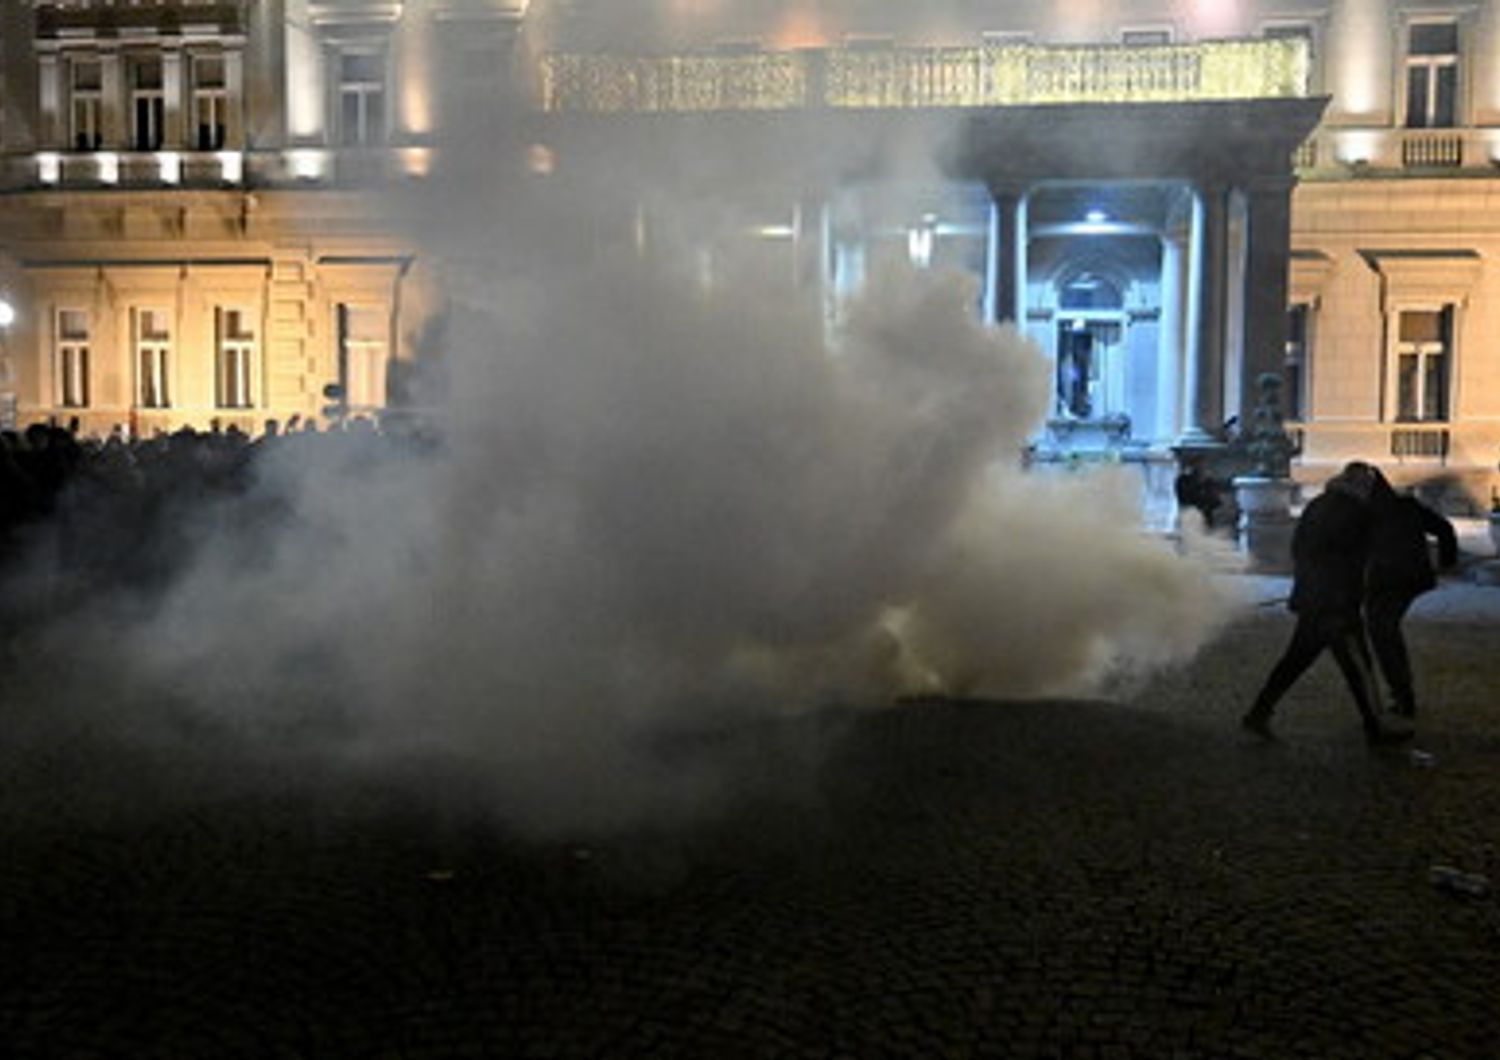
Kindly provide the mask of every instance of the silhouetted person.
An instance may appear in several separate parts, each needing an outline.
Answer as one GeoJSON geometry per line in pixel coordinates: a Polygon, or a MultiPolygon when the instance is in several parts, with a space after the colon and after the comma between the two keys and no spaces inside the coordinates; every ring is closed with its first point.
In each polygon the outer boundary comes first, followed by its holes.
{"type": "Polygon", "coordinates": [[[1333,654],[1359,710],[1367,738],[1372,744],[1396,743],[1411,737],[1410,731],[1388,729],[1381,725],[1377,709],[1378,695],[1361,615],[1372,522],[1371,498],[1378,473],[1368,463],[1352,462],[1326,484],[1325,491],[1306,506],[1295,528],[1292,542],[1293,586],[1288,607],[1298,616],[1292,638],[1241,723],[1246,729],[1268,738],[1272,735],[1269,724],[1276,703],[1326,648],[1333,654]]]}
{"type": "Polygon", "coordinates": [[[1212,528],[1215,524],[1215,512],[1224,505],[1221,484],[1205,471],[1201,458],[1189,456],[1174,483],[1174,492],[1179,508],[1192,508],[1201,514],[1205,527],[1212,528]]]}
{"type": "Polygon", "coordinates": [[[1440,566],[1445,569],[1455,566],[1458,554],[1457,537],[1451,522],[1412,496],[1397,494],[1378,471],[1371,501],[1372,518],[1369,559],[1367,569],[1365,615],[1371,646],[1391,694],[1393,713],[1410,718],[1416,713],[1413,673],[1401,626],[1403,618],[1416,597],[1437,585],[1427,538],[1437,539],[1440,566]]]}

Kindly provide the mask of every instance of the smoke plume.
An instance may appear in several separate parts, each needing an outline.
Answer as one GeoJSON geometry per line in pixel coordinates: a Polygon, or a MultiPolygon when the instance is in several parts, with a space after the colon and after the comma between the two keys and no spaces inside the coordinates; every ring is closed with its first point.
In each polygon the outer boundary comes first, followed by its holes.
{"type": "Polygon", "coordinates": [[[289,439],[261,454],[244,497],[192,526],[192,561],[149,606],[76,617],[50,653],[91,652],[90,673],[57,676],[113,732],[168,716],[239,734],[251,747],[313,750],[318,763],[384,768],[415,760],[454,763],[489,786],[500,812],[535,826],[597,825],[719,796],[734,780],[708,763],[661,765],[653,739],[835,704],[888,708],[904,695],[1019,697],[1096,694],[1111,678],[1185,661],[1224,618],[1224,599],[1202,564],[1143,532],[1135,473],[1115,466],[1073,475],[1024,472],[1021,454],[1045,414],[1050,366],[1031,342],[978,322],[971,277],[899,266],[877,269],[831,328],[822,299],[734,239],[736,188],[680,186],[681,236],[660,224],[645,252],[620,219],[630,202],[675,201],[663,188],[629,181],[635,159],[585,158],[586,181],[559,185],[458,156],[451,179],[391,210],[416,219],[447,304],[440,344],[442,383],[423,397],[442,440],[434,447],[377,449],[361,435],[289,439]],[[702,246],[717,246],[710,271],[702,269],[702,246]],[[101,698],[93,681],[124,692],[101,698]]]}

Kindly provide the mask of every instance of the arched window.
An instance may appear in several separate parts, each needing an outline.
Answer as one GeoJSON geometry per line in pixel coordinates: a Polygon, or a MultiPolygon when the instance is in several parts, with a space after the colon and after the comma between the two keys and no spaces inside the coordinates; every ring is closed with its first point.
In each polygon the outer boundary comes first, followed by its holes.
{"type": "Polygon", "coordinates": [[[1118,286],[1108,279],[1093,272],[1083,271],[1071,275],[1059,288],[1059,309],[1064,310],[1118,310],[1123,308],[1124,298],[1118,286]]]}

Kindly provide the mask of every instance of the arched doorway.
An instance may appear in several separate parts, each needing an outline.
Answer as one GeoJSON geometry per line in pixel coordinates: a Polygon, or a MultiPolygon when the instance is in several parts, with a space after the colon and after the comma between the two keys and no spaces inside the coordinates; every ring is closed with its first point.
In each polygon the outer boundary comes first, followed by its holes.
{"type": "Polygon", "coordinates": [[[1129,369],[1123,342],[1127,321],[1123,293],[1118,281],[1086,268],[1064,275],[1057,290],[1055,393],[1054,415],[1080,420],[1113,420],[1128,416],[1126,373],[1129,369]]]}

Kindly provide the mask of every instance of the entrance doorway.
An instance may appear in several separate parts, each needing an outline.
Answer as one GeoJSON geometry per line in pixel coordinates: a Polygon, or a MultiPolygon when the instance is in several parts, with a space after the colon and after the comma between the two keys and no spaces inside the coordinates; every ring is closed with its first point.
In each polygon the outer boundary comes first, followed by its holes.
{"type": "Polygon", "coordinates": [[[1114,418],[1126,412],[1126,366],[1123,354],[1123,322],[1115,316],[1087,315],[1064,315],[1059,318],[1056,345],[1056,415],[1079,420],[1098,420],[1114,418]]]}

